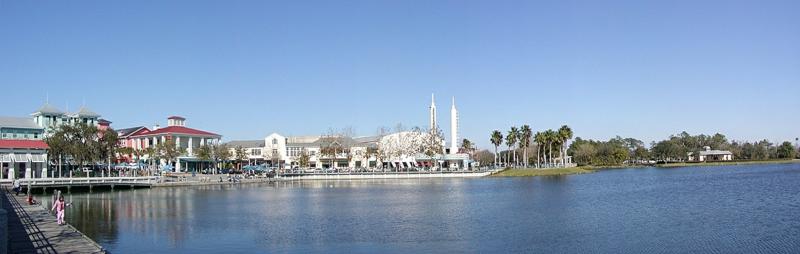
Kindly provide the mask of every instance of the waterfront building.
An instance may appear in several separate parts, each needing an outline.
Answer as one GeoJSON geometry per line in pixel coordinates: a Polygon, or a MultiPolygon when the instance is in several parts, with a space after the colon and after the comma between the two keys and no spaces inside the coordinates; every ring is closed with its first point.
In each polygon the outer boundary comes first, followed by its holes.
{"type": "MultiPolygon", "coordinates": [[[[219,145],[222,136],[218,134],[206,131],[190,128],[185,126],[185,118],[178,116],[168,116],[167,127],[160,128],[157,124],[152,130],[141,126],[122,129],[118,131],[121,141],[122,146],[132,148],[136,150],[143,151],[148,148],[154,148],[159,144],[173,141],[176,147],[184,152],[173,161],[159,160],[159,165],[163,167],[169,166],[174,168],[174,172],[185,172],[197,170],[201,170],[200,166],[201,160],[196,157],[194,152],[196,148],[206,145],[219,145]]],[[[143,158],[149,158],[146,154],[143,158]]]]}
{"type": "Polygon", "coordinates": [[[732,152],[728,151],[720,150],[712,150],[710,146],[705,146],[703,151],[701,151],[694,153],[688,153],[688,157],[689,161],[701,162],[712,161],[729,161],[733,160],[733,156],[732,152]]]}
{"type": "Polygon", "coordinates": [[[8,179],[25,178],[48,178],[48,160],[47,151],[48,147],[43,138],[51,135],[60,125],[81,123],[91,125],[97,125],[100,130],[110,128],[111,122],[100,119],[100,115],[94,112],[87,107],[83,106],[76,112],[70,113],[60,110],[47,102],[29,116],[32,117],[0,117],[0,171],[2,171],[2,178],[8,179]]]}
{"type": "Polygon", "coordinates": [[[241,147],[245,150],[246,156],[246,160],[250,166],[251,165],[263,164],[266,161],[262,155],[265,145],[265,140],[261,139],[262,140],[237,140],[224,143],[229,147],[229,151],[232,156],[231,157],[235,159],[236,157],[236,149],[241,147]]]}
{"type": "Polygon", "coordinates": [[[36,123],[33,119],[25,117],[0,117],[0,172],[2,172],[0,179],[4,179],[13,180],[18,178],[47,177],[47,144],[42,140],[45,132],[43,128],[36,123]]]}

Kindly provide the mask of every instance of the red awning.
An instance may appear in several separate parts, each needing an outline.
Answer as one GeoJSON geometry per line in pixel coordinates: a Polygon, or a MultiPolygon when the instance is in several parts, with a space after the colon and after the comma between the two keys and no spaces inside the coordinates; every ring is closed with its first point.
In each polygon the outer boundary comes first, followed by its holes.
{"type": "Polygon", "coordinates": [[[0,148],[11,149],[47,149],[50,147],[44,141],[40,140],[0,140],[0,148]]]}

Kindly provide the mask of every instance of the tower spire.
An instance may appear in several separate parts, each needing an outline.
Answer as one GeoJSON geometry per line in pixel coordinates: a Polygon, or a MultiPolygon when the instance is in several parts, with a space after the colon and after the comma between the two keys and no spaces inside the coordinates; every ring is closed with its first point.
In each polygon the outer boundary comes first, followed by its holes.
{"type": "Polygon", "coordinates": [[[429,112],[430,116],[429,117],[430,125],[429,127],[431,131],[435,131],[437,127],[437,118],[436,114],[435,97],[433,93],[431,95],[431,105],[429,108],[429,112]]]}
{"type": "Polygon", "coordinates": [[[453,95],[452,99],[451,116],[451,126],[450,134],[451,132],[450,154],[457,154],[458,152],[458,112],[455,105],[455,99],[453,95]]]}

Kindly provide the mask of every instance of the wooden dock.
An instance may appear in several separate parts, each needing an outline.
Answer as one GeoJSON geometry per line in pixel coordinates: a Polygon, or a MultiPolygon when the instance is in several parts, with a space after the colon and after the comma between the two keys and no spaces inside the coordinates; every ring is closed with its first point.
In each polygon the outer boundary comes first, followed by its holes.
{"type": "Polygon", "coordinates": [[[49,213],[43,205],[27,205],[27,196],[22,193],[18,196],[11,193],[9,187],[2,187],[0,194],[5,196],[2,200],[2,207],[8,211],[8,221],[9,253],[107,253],[101,246],[70,225],[59,226],[55,216],[49,213]]]}
{"type": "Polygon", "coordinates": [[[19,179],[20,186],[24,189],[31,188],[40,188],[44,189],[51,188],[89,187],[90,189],[93,187],[102,187],[107,186],[113,188],[116,186],[124,188],[125,187],[133,188],[136,187],[149,187],[158,182],[158,177],[154,177],[94,177],[72,178],[43,178],[19,179]]]}

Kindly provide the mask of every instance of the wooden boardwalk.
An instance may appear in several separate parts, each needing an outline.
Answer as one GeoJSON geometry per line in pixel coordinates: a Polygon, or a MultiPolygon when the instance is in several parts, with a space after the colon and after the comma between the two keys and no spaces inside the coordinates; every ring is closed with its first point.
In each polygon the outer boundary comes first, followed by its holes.
{"type": "Polygon", "coordinates": [[[0,194],[5,195],[2,199],[2,205],[8,212],[9,253],[105,253],[102,247],[70,225],[58,225],[55,217],[51,214],[41,205],[27,205],[26,196],[21,193],[17,196],[10,192],[8,187],[3,187],[0,194]]]}

